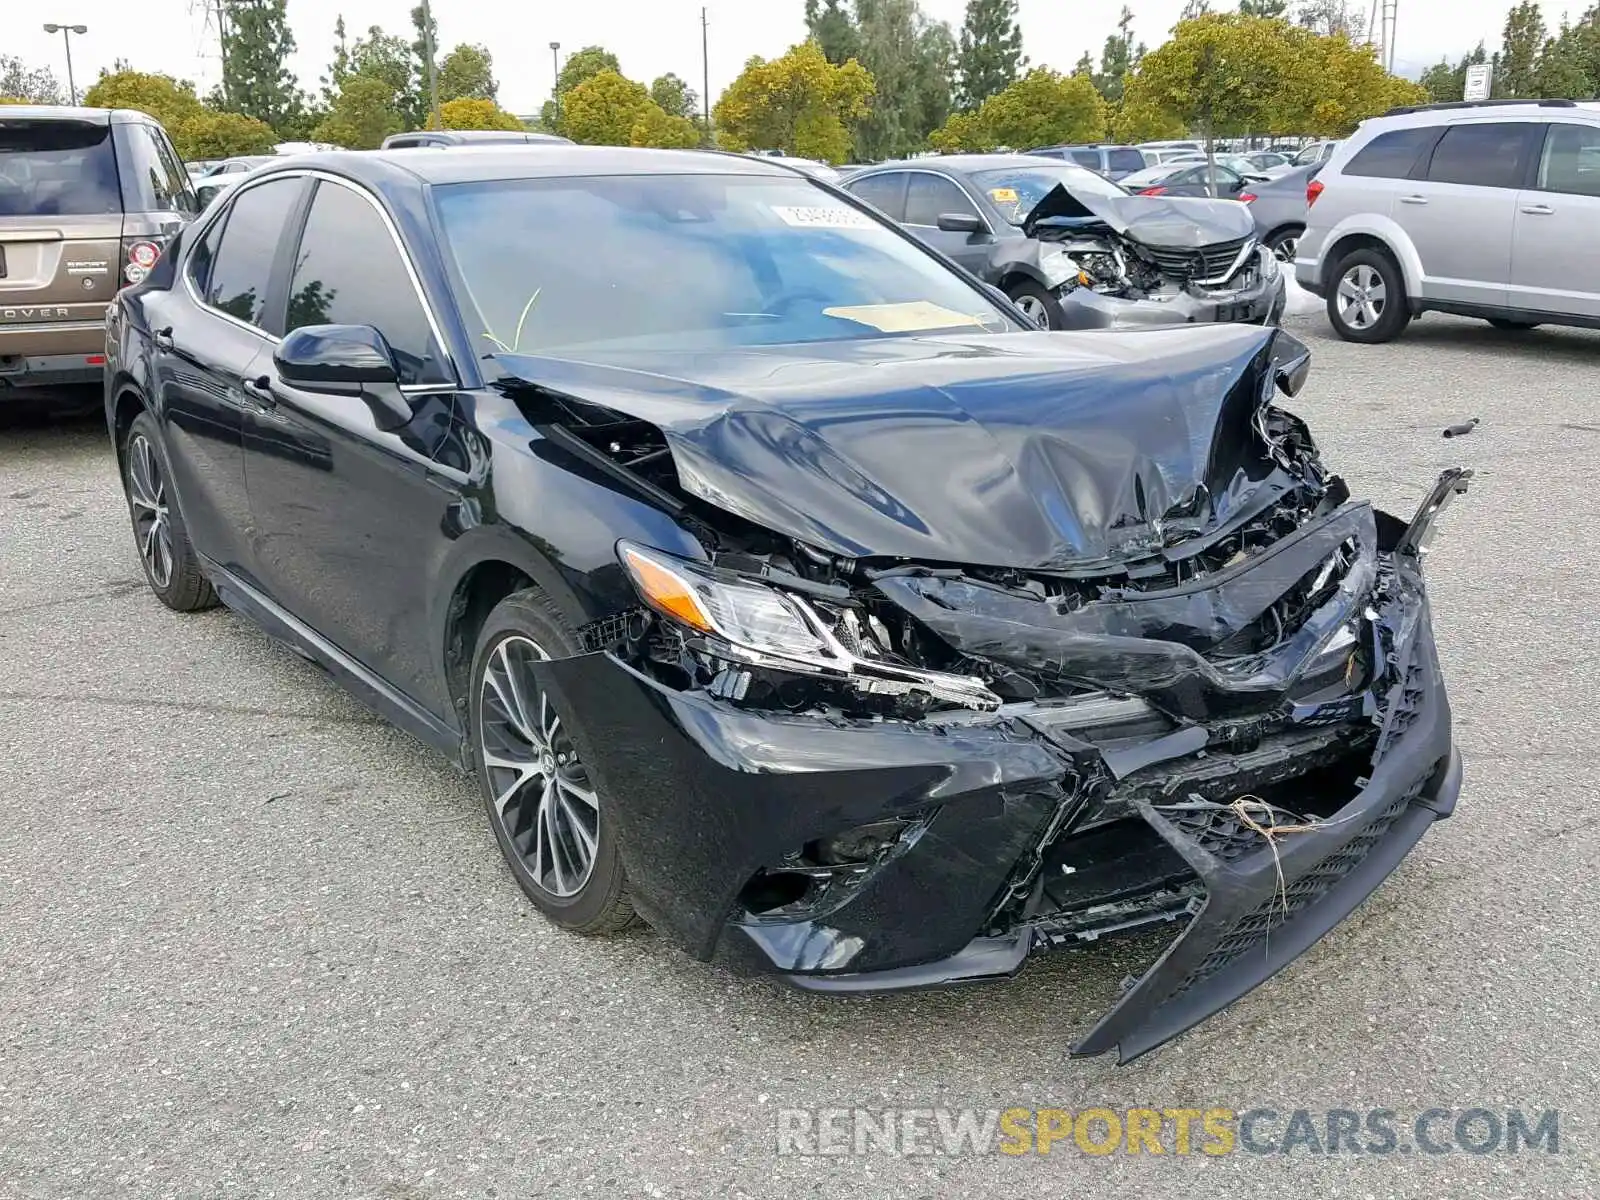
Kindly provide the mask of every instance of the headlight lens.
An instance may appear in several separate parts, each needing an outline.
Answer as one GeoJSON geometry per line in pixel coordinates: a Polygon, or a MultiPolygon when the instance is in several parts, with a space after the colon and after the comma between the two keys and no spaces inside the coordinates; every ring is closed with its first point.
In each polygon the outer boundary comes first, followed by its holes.
{"type": "Polygon", "coordinates": [[[618,545],[618,556],[644,602],[660,614],[697,632],[712,634],[732,644],[779,655],[812,656],[828,654],[827,648],[796,609],[780,592],[761,585],[727,581],[688,561],[624,541],[618,545]]]}

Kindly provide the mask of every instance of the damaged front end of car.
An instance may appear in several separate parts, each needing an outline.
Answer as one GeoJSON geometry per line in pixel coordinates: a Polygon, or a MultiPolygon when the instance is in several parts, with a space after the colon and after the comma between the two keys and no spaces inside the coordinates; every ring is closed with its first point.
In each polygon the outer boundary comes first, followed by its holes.
{"type": "Polygon", "coordinates": [[[1427,534],[1471,472],[1447,471],[1410,523],[1355,500],[1322,462],[1305,424],[1272,401],[1304,381],[1308,354],[1287,334],[1241,329],[1180,333],[1163,361],[1110,348],[1051,377],[1047,335],[1013,335],[1016,354],[947,343],[881,366],[873,415],[844,397],[862,391],[858,373],[785,363],[808,380],[807,398],[719,386],[686,403],[683,380],[524,362],[511,389],[556,454],[669,510],[705,550],[698,559],[623,540],[616,556],[640,603],[583,630],[588,654],[536,665],[542,683],[583,720],[583,756],[603,790],[639,910],[694,951],[824,992],[902,989],[1009,977],[1032,955],[1167,926],[1174,940],[1074,1051],[1132,1058],[1166,1041],[1269,977],[1357,906],[1454,802],[1461,783],[1420,568],[1427,534]]]}
{"type": "Polygon", "coordinates": [[[1032,210],[1022,228],[1033,241],[1035,260],[1031,265],[1057,297],[1069,328],[1135,329],[1191,323],[1234,322],[1277,324],[1285,307],[1286,285],[1274,255],[1258,242],[1249,213],[1238,202],[1179,197],[1096,197],[1081,202],[1059,185],[1032,210]]]}

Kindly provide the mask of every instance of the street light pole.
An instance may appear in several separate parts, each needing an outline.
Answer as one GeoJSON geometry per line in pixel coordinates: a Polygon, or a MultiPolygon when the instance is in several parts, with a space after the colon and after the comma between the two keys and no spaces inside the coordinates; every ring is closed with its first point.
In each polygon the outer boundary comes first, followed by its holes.
{"type": "Polygon", "coordinates": [[[89,28],[83,24],[67,24],[48,23],[43,26],[44,31],[51,34],[59,32],[62,34],[65,48],[70,100],[72,105],[76,106],[78,102],[73,71],[70,44],[70,35],[74,33],[81,35],[86,34],[89,28]]]}
{"type": "Polygon", "coordinates": [[[553,93],[556,128],[555,132],[559,132],[561,120],[561,94],[559,90],[559,55],[560,45],[559,41],[550,41],[549,46],[552,53],[553,70],[554,74],[553,93]]]}

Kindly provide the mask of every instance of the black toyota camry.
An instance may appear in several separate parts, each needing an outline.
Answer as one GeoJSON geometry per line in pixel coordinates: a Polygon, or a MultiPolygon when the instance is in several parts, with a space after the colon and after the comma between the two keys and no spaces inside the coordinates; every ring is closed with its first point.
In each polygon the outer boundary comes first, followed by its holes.
{"type": "Polygon", "coordinates": [[[1353,498],[1282,401],[1304,382],[1307,350],[1279,329],[1242,326],[1083,334],[1041,332],[991,290],[836,188],[761,158],[663,151],[530,146],[479,151],[328,154],[264,166],[185,231],[143,284],[122,291],[108,318],[107,412],[139,552],[154,594],[178,611],[226,603],[312,659],[396,724],[473,771],[512,875],[550,920],[583,934],[619,931],[638,915],[697,954],[824,991],[906,988],[1010,976],[1032,955],[1152,927],[1172,930],[1173,942],[1075,1049],[1130,1058],[1170,1038],[1269,977],[1357,906],[1457,799],[1461,777],[1430,627],[1420,558],[1434,518],[1467,478],[1449,471],[1409,522],[1353,498]]]}

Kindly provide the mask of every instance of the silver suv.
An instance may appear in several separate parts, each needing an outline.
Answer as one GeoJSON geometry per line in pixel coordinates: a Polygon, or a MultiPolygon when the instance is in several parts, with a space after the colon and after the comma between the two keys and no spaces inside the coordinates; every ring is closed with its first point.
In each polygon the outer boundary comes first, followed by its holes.
{"type": "Polygon", "coordinates": [[[1485,318],[1497,329],[1528,329],[1542,323],[1600,327],[1600,105],[1561,100],[1459,102],[1404,108],[1363,123],[1307,186],[1307,227],[1296,249],[1295,276],[1301,286],[1326,299],[1329,318],[1339,336],[1355,342],[1380,343],[1398,336],[1409,320],[1431,310],[1485,318]]]}

